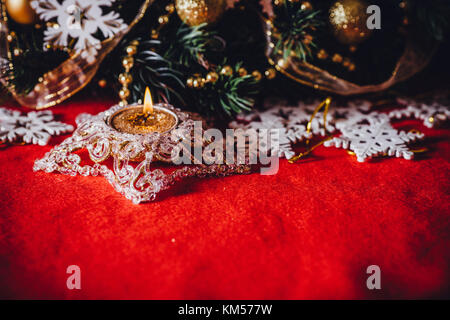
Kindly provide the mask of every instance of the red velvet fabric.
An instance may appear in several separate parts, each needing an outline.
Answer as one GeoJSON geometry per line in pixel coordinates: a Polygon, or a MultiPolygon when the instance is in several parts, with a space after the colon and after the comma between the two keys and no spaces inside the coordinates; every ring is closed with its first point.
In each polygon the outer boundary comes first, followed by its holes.
{"type": "MultiPolygon", "coordinates": [[[[450,280],[449,129],[426,129],[419,121],[407,120],[398,125],[405,129],[418,128],[427,134],[426,145],[432,150],[413,161],[398,159],[380,159],[361,164],[343,150],[319,147],[312,157],[294,165],[281,160],[279,173],[273,176],[251,175],[188,181],[163,194],[153,203],[135,205],[116,192],[103,177],[73,177],[32,171],[33,163],[66,137],[52,138],[50,146],[12,146],[0,150],[0,298],[135,299],[271,299],[410,298],[448,297],[450,280]],[[373,264],[380,265],[382,290],[369,291],[366,287],[366,267],[373,264]],[[81,269],[81,290],[68,290],[66,286],[66,267],[77,264],[81,269]]],[[[108,102],[73,100],[51,109],[62,121],[74,124],[75,116],[82,112],[98,113],[110,106],[108,102]]]]}

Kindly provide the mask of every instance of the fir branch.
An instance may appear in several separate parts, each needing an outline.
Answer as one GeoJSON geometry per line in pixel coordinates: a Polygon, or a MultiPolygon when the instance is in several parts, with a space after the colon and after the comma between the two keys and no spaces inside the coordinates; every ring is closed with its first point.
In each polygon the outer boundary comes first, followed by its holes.
{"type": "Polygon", "coordinates": [[[413,19],[421,29],[425,29],[429,35],[431,37],[438,41],[444,41],[446,36],[450,30],[450,23],[449,19],[450,15],[450,1],[446,0],[429,0],[425,1],[421,0],[410,0],[408,3],[413,19]]]}
{"type": "Polygon", "coordinates": [[[138,51],[135,57],[134,66],[131,70],[133,81],[130,87],[132,100],[136,101],[142,98],[145,91],[145,87],[149,86],[157,100],[173,101],[174,99],[184,103],[183,99],[179,93],[184,87],[184,82],[181,77],[182,73],[174,68],[171,62],[159,54],[157,49],[162,43],[157,40],[139,41],[138,51]]]}
{"type": "Polygon", "coordinates": [[[310,34],[323,23],[318,19],[319,11],[313,11],[302,9],[302,4],[299,2],[284,1],[282,4],[274,5],[275,18],[273,22],[275,27],[278,40],[275,46],[274,50],[283,52],[284,60],[292,54],[304,61],[311,55],[311,48],[315,48],[315,45],[310,34]]]}
{"type": "MultiPolygon", "coordinates": [[[[204,114],[214,114],[219,117],[218,111],[223,111],[228,117],[241,112],[244,110],[251,110],[254,104],[254,100],[253,98],[258,92],[258,86],[253,76],[247,75],[242,77],[238,75],[238,71],[242,64],[239,63],[234,66],[234,72],[232,76],[220,75],[218,80],[213,83],[206,83],[203,88],[199,88],[191,89],[192,96],[196,106],[202,110],[197,110],[204,114]]],[[[220,65],[217,70],[221,69],[220,65]]]]}
{"type": "Polygon", "coordinates": [[[202,55],[204,55],[207,50],[207,46],[215,34],[212,32],[205,29],[206,23],[197,26],[191,27],[181,22],[177,28],[168,28],[165,30],[176,30],[173,36],[165,34],[165,38],[171,39],[168,46],[165,50],[164,57],[172,61],[176,61],[177,63],[186,67],[190,67],[194,64],[198,62],[202,55]]]}

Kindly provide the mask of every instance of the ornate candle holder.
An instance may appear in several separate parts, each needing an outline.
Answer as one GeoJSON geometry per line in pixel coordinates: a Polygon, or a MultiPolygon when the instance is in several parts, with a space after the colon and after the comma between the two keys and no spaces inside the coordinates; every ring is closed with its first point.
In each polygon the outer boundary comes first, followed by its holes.
{"type": "MultiPolygon", "coordinates": [[[[115,189],[127,198],[137,204],[146,201],[153,201],[159,192],[167,189],[172,185],[186,177],[225,176],[233,174],[250,173],[250,166],[246,164],[234,164],[192,165],[184,166],[167,175],[160,169],[151,170],[151,164],[156,161],[171,163],[173,150],[178,146],[181,141],[193,141],[194,121],[190,115],[179,110],[168,104],[158,104],[154,107],[154,113],[150,116],[142,112],[142,106],[137,105],[123,106],[116,105],[108,110],[96,115],[80,114],[76,120],[78,127],[73,135],[54,148],[34,164],[33,171],[57,172],[68,175],[75,176],[79,174],[85,176],[93,176],[102,175],[113,185],[115,189]],[[74,152],[86,150],[92,163],[83,165],[80,155],[74,152]],[[112,158],[112,165],[105,160],[112,158]]],[[[202,140],[203,145],[208,143],[202,140]]]]}

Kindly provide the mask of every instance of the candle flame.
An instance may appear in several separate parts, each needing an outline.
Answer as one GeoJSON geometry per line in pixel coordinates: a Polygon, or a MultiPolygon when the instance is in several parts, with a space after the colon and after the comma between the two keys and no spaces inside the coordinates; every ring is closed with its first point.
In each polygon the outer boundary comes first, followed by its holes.
{"type": "Polygon", "coordinates": [[[151,90],[147,87],[146,87],[144,99],[144,105],[143,109],[144,113],[150,114],[153,113],[153,103],[150,91],[151,90]]]}

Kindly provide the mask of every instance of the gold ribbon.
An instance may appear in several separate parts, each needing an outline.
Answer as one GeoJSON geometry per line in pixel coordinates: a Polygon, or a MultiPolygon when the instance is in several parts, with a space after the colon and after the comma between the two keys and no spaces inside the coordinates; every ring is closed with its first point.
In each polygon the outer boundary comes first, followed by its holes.
{"type": "MultiPolygon", "coordinates": [[[[276,52],[269,44],[267,47],[266,55],[270,64],[272,64],[280,73],[297,82],[320,90],[346,96],[381,91],[390,87],[399,82],[404,81],[423,69],[429,62],[437,48],[437,44],[432,40],[415,33],[416,34],[410,34],[406,42],[405,50],[396,65],[389,79],[379,84],[367,85],[361,86],[333,75],[326,71],[296,57],[291,56],[284,60],[281,53],[276,52]]],[[[278,41],[275,28],[271,20],[265,19],[265,30],[268,44],[278,41]]]]}
{"type": "MultiPolygon", "coordinates": [[[[155,0],[145,0],[135,18],[128,27],[113,37],[103,41],[94,61],[87,61],[87,54],[83,52],[76,53],[56,68],[43,75],[43,81],[37,84],[31,92],[24,96],[17,94],[13,88],[7,88],[11,93],[17,102],[26,107],[39,110],[51,107],[61,102],[70,97],[82,89],[89,83],[96,73],[102,61],[117,45],[128,32],[141,20],[149,6],[155,0]]],[[[5,63],[5,61],[11,61],[9,45],[7,40],[8,30],[6,23],[4,7],[4,3],[2,2],[0,33],[0,61],[7,70],[14,67],[9,63],[5,63]]],[[[7,87],[7,80],[1,79],[1,83],[7,87]]]]}
{"type": "MultiPolygon", "coordinates": [[[[326,134],[326,130],[327,116],[331,102],[332,101],[331,97],[328,97],[321,103],[319,105],[314,111],[307,125],[307,132],[308,136],[311,132],[312,128],[312,122],[314,119],[317,113],[323,108],[324,108],[323,117],[325,134],[326,134]]],[[[292,164],[309,154],[318,147],[333,137],[329,136],[328,137],[321,141],[315,145],[313,147],[309,148],[310,139],[306,139],[306,144],[308,147],[307,151],[306,151],[295,156],[289,159],[288,162],[292,164]]]]}
{"type": "MultiPolygon", "coordinates": [[[[328,97],[321,103],[318,106],[314,111],[307,125],[307,133],[310,134],[312,127],[312,122],[319,111],[324,108],[323,118],[324,122],[324,126],[325,134],[327,134],[326,130],[327,116],[332,99],[328,97]]],[[[292,164],[304,157],[308,155],[318,147],[324,144],[328,140],[332,139],[332,135],[328,135],[325,139],[319,142],[315,145],[309,148],[310,139],[306,140],[307,151],[301,153],[291,158],[287,161],[292,164]]],[[[409,150],[415,154],[427,152],[428,148],[424,147],[419,149],[409,150]]],[[[418,130],[413,129],[408,132],[420,134],[422,133],[418,130]]],[[[348,155],[357,156],[353,151],[347,150],[348,155]]],[[[384,156],[388,156],[385,153],[384,156]]]]}

